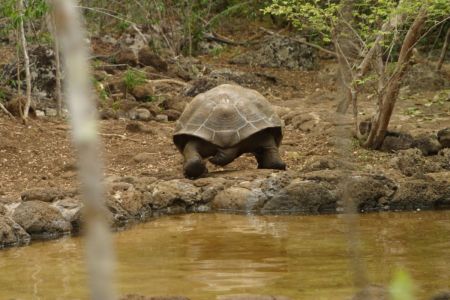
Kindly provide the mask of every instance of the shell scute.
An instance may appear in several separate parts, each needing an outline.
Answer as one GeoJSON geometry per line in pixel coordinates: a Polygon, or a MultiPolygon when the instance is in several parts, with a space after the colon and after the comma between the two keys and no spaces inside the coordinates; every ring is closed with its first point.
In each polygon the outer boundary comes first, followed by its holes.
{"type": "MultiPolygon", "coordinates": [[[[281,133],[282,122],[273,110],[269,102],[259,93],[253,90],[234,85],[225,84],[214,88],[202,94],[197,95],[188,105],[177,122],[174,134],[174,141],[179,149],[184,148],[184,144],[190,136],[195,136],[223,148],[234,146],[251,135],[268,128],[279,128],[281,133]]],[[[276,140],[281,140],[281,135],[276,140]]]]}

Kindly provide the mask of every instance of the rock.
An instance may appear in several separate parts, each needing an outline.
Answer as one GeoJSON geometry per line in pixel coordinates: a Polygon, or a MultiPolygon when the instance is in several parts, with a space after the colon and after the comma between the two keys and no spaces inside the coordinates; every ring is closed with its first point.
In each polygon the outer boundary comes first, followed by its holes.
{"type": "Polygon", "coordinates": [[[340,169],[323,169],[325,170],[310,171],[312,172],[305,173],[301,175],[301,178],[305,180],[328,183],[334,186],[337,186],[341,181],[342,183],[342,178],[347,175],[340,169]]]}
{"type": "Polygon", "coordinates": [[[261,295],[241,294],[238,294],[234,295],[227,295],[219,296],[215,299],[220,300],[291,300],[291,298],[286,297],[282,296],[266,295],[261,295]]]}
{"type": "Polygon", "coordinates": [[[35,113],[37,118],[41,118],[45,117],[45,112],[41,110],[36,110],[35,113]]]}
{"type": "Polygon", "coordinates": [[[115,110],[111,108],[107,108],[100,110],[99,114],[101,119],[104,120],[114,119],[118,119],[118,112],[115,110]]]}
{"type": "Polygon", "coordinates": [[[115,59],[117,64],[126,64],[132,66],[137,66],[137,58],[135,54],[131,49],[127,48],[122,48],[116,56],[115,59]]]}
{"type": "Polygon", "coordinates": [[[155,94],[155,90],[153,84],[149,83],[144,83],[146,84],[138,85],[129,92],[136,98],[137,102],[138,101],[148,102],[152,100],[155,94]]]}
{"type": "Polygon", "coordinates": [[[7,214],[7,210],[1,203],[0,205],[0,216],[5,215],[7,214]]]}
{"type": "Polygon", "coordinates": [[[29,243],[30,237],[28,233],[18,224],[8,217],[2,216],[0,213],[0,249],[5,247],[23,245],[29,243]]]}
{"type": "Polygon", "coordinates": [[[415,142],[413,138],[410,134],[398,132],[388,132],[386,136],[380,149],[381,151],[390,152],[396,152],[396,151],[409,149],[414,147],[414,142],[415,142]]]}
{"type": "Polygon", "coordinates": [[[219,192],[215,197],[211,204],[213,210],[219,210],[242,211],[250,211],[254,208],[254,203],[252,203],[252,191],[248,189],[240,187],[231,187],[219,192]]]}
{"type": "Polygon", "coordinates": [[[71,223],[74,228],[79,228],[81,224],[81,210],[83,206],[82,202],[80,200],[71,198],[67,198],[65,199],[59,200],[53,203],[52,206],[58,209],[63,217],[64,217],[64,219],[71,223]]]}
{"type": "Polygon", "coordinates": [[[121,78],[113,78],[107,82],[105,88],[106,89],[110,91],[112,93],[124,93],[126,89],[126,87],[123,79],[121,78]]]}
{"type": "Polygon", "coordinates": [[[70,232],[72,228],[71,224],[66,220],[57,208],[51,206],[45,202],[39,201],[28,201],[20,204],[15,210],[12,216],[13,220],[24,228],[26,232],[32,235],[56,235],[70,232]]]}
{"type": "Polygon", "coordinates": [[[438,153],[441,149],[442,147],[438,140],[436,136],[424,134],[417,137],[414,140],[413,146],[416,148],[420,149],[425,156],[434,155],[438,153]]]}
{"type": "Polygon", "coordinates": [[[152,115],[148,109],[144,108],[137,108],[135,111],[135,119],[145,121],[149,121],[152,117],[152,115]]]}
{"type": "MultiPolygon", "coordinates": [[[[39,103],[41,100],[53,102],[56,83],[56,78],[55,73],[56,69],[55,58],[55,53],[52,47],[41,45],[36,46],[30,45],[28,53],[30,64],[31,85],[33,89],[32,91],[34,98],[40,98],[39,103]]],[[[6,81],[14,79],[15,81],[17,78],[17,67],[15,61],[3,67],[2,74],[2,78],[6,81]]],[[[21,86],[25,88],[25,76],[23,75],[25,72],[23,64],[20,70],[21,77],[22,79],[21,86]]]]}
{"type": "Polygon", "coordinates": [[[32,189],[29,189],[21,193],[21,199],[24,201],[32,201],[36,200],[46,202],[52,202],[59,199],[63,198],[65,194],[64,192],[56,188],[36,188],[32,189]]]}
{"type": "Polygon", "coordinates": [[[327,170],[342,169],[342,168],[351,170],[354,169],[354,166],[341,160],[337,160],[336,158],[323,156],[318,156],[320,157],[313,157],[309,159],[305,162],[303,169],[302,167],[302,172],[306,173],[314,171],[327,170]]]}
{"type": "Polygon", "coordinates": [[[181,113],[179,111],[171,109],[163,111],[165,112],[162,113],[167,116],[168,121],[175,121],[180,117],[181,113]]]}
{"type": "Polygon", "coordinates": [[[188,206],[193,205],[201,200],[201,195],[200,188],[196,187],[191,183],[184,180],[175,179],[173,180],[165,181],[161,181],[154,184],[151,194],[151,200],[152,207],[159,209],[168,207],[177,203],[181,205],[188,206]]]}
{"type": "Polygon", "coordinates": [[[151,211],[149,204],[150,199],[143,197],[142,193],[136,190],[132,184],[124,182],[114,182],[109,185],[108,190],[108,198],[107,200],[108,206],[112,212],[116,214],[119,212],[126,212],[125,217],[130,218],[142,217],[151,211]]]}
{"type": "Polygon", "coordinates": [[[228,82],[233,82],[239,85],[251,88],[263,85],[267,85],[268,83],[273,84],[277,83],[277,78],[271,74],[259,73],[252,73],[235,70],[227,68],[223,68],[219,69],[215,69],[208,74],[208,78],[216,81],[225,83],[228,82]]]}
{"type": "Polygon", "coordinates": [[[151,66],[155,68],[155,69],[159,71],[166,72],[168,71],[168,64],[161,57],[156,54],[148,47],[143,47],[138,53],[139,63],[145,66],[151,66]]]}
{"type": "Polygon", "coordinates": [[[443,148],[450,148],[450,127],[443,129],[438,132],[437,135],[439,143],[441,144],[443,148]]]}
{"type": "MultiPolygon", "coordinates": [[[[365,176],[355,175],[346,180],[344,185],[338,185],[338,192],[341,202],[344,200],[344,196],[348,195],[360,211],[374,211],[386,206],[392,198],[397,188],[396,184],[391,180],[382,176],[375,177],[371,176],[365,176]]],[[[339,203],[343,205],[344,203],[339,203]]]]}
{"type": "Polygon", "coordinates": [[[450,170],[450,148],[445,148],[441,150],[436,157],[436,160],[440,165],[443,169],[450,170]]]}
{"type": "Polygon", "coordinates": [[[196,80],[189,86],[188,86],[184,92],[184,96],[194,97],[201,93],[203,93],[219,85],[228,82],[220,81],[220,80],[203,77],[196,80]]]}
{"type": "Polygon", "coordinates": [[[181,78],[186,81],[189,81],[200,77],[205,74],[207,70],[207,66],[201,64],[200,60],[196,58],[192,57],[177,56],[177,57],[172,59],[172,63],[169,70],[169,74],[173,77],[177,77],[181,78]]]}
{"type": "Polygon", "coordinates": [[[112,37],[109,35],[104,35],[100,37],[101,41],[108,44],[115,45],[116,45],[118,41],[113,37],[112,37]]]}
{"type": "Polygon", "coordinates": [[[185,108],[189,100],[188,98],[184,97],[172,97],[166,99],[161,102],[160,107],[165,110],[169,110],[170,109],[175,110],[180,112],[184,111],[185,108]]]}
{"type": "Polygon", "coordinates": [[[315,213],[319,212],[334,211],[336,210],[337,197],[321,182],[307,181],[300,179],[294,179],[289,185],[274,196],[265,204],[262,210],[264,212],[305,212],[315,213]]]}
{"type": "Polygon", "coordinates": [[[143,152],[138,154],[133,157],[133,160],[138,163],[145,162],[154,161],[155,159],[155,155],[153,153],[149,153],[143,152]]]}
{"type": "Polygon", "coordinates": [[[421,63],[414,64],[406,74],[402,82],[403,86],[408,86],[411,92],[422,91],[438,91],[450,86],[450,80],[440,72],[436,72],[435,66],[430,63],[426,62],[419,62],[421,63]]]}
{"type": "Polygon", "coordinates": [[[52,108],[46,108],[45,111],[45,115],[49,117],[56,117],[57,115],[57,110],[52,108]]]}
{"type": "Polygon", "coordinates": [[[311,132],[320,122],[320,118],[316,115],[312,113],[309,113],[305,114],[299,114],[292,118],[291,123],[295,129],[298,129],[304,132],[311,132]]]}
{"type": "MultiPolygon", "coordinates": [[[[5,108],[13,115],[17,117],[20,117],[22,113],[23,108],[25,105],[26,101],[26,97],[24,96],[15,96],[4,104],[5,108]]],[[[36,116],[36,105],[35,101],[32,100],[29,112],[30,116],[36,116]]],[[[43,117],[45,116],[45,112],[42,116],[43,117]]]]}
{"type": "Polygon", "coordinates": [[[169,120],[168,116],[163,114],[159,114],[157,115],[156,115],[155,119],[157,120],[155,121],[162,122],[168,122],[169,120]]]}
{"type": "Polygon", "coordinates": [[[422,151],[416,148],[412,148],[414,149],[410,149],[399,151],[398,156],[391,160],[391,164],[402,172],[406,176],[412,176],[418,173],[424,173],[437,172],[441,170],[441,167],[438,163],[427,160],[423,155],[422,151]]]}
{"type": "Polygon", "coordinates": [[[199,94],[207,91],[219,85],[224,84],[237,84],[245,87],[252,88],[258,88],[261,86],[265,86],[268,84],[273,84],[277,82],[277,79],[271,75],[266,74],[262,73],[250,73],[228,69],[224,68],[225,69],[218,69],[214,70],[209,74],[205,76],[199,78],[192,82],[190,82],[190,86],[187,87],[184,92],[184,95],[193,97],[199,94]]]}
{"type": "Polygon", "coordinates": [[[290,69],[309,70],[314,69],[316,62],[316,57],[315,52],[312,48],[290,38],[286,37],[271,36],[266,39],[266,41],[262,42],[260,48],[256,50],[252,50],[234,57],[231,61],[232,63],[253,65],[265,67],[285,68],[290,69]]]}
{"type": "Polygon", "coordinates": [[[398,183],[398,189],[390,203],[391,209],[408,210],[418,209],[445,208],[450,207],[450,187],[448,182],[440,182],[418,179],[409,179],[405,181],[398,183]]]}
{"type": "Polygon", "coordinates": [[[450,300],[450,291],[442,291],[437,294],[433,296],[432,296],[431,300],[450,300]]]}
{"type": "Polygon", "coordinates": [[[130,132],[136,133],[140,132],[147,133],[152,135],[156,135],[158,133],[152,128],[148,128],[146,127],[142,124],[138,122],[131,122],[126,125],[125,129],[130,132]]]}

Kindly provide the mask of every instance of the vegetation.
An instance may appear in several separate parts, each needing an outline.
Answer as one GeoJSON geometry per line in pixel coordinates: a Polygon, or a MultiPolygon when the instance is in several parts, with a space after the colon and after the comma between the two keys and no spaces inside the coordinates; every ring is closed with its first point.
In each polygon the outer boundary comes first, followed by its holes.
{"type": "MultiPolygon", "coordinates": [[[[262,1],[254,0],[173,0],[135,1],[80,0],[76,10],[71,6],[71,18],[66,19],[61,5],[64,0],[2,0],[0,11],[0,39],[13,48],[13,57],[1,62],[0,77],[0,112],[13,118],[20,116],[26,123],[33,97],[39,97],[33,88],[40,74],[32,76],[37,64],[33,59],[33,49],[43,44],[54,53],[55,90],[53,94],[59,118],[61,115],[63,97],[69,98],[73,106],[81,105],[73,121],[74,139],[78,144],[80,155],[99,163],[93,126],[95,119],[92,95],[95,89],[103,105],[113,109],[114,118],[157,120],[165,123],[163,130],[148,130],[130,122],[126,134],[105,133],[105,137],[118,138],[136,143],[136,150],[147,142],[131,138],[127,134],[148,133],[154,135],[154,144],[159,144],[174,123],[167,123],[177,119],[185,106],[172,103],[179,99],[173,96],[176,90],[182,103],[190,92],[196,93],[209,86],[205,75],[212,74],[209,61],[219,61],[221,69],[225,65],[222,60],[232,53],[239,54],[245,46],[253,46],[254,40],[263,45],[267,34],[291,40],[323,52],[324,58],[339,65],[337,83],[340,95],[337,113],[344,114],[352,107],[354,139],[348,139],[352,147],[340,149],[356,156],[354,162],[361,163],[370,174],[374,173],[378,152],[371,151],[382,147],[399,94],[402,82],[423,52],[428,52],[434,74],[443,74],[450,43],[450,0],[266,0],[262,1]],[[94,53],[91,65],[95,71],[95,80],[90,81],[87,53],[84,48],[85,33],[79,34],[70,29],[79,26],[78,12],[82,12],[92,47],[107,45],[104,53],[94,53]],[[360,120],[361,94],[372,91],[375,111],[368,120],[360,120]],[[202,44],[211,40],[207,61],[202,66],[193,56],[203,59],[202,44]],[[14,97],[19,98],[19,114],[8,110],[8,105],[14,97]],[[67,95],[62,95],[60,82],[65,75],[69,82],[67,95]],[[60,49],[64,49],[65,73],[60,71],[60,49]],[[142,118],[125,114],[137,107],[142,111],[142,118]],[[152,88],[150,92],[135,88],[147,83],[152,88]],[[247,25],[255,30],[239,31],[247,25]],[[26,102],[21,103],[22,94],[26,94],[26,102]],[[117,59],[124,51],[123,62],[117,59]],[[123,107],[134,106],[125,113],[123,107]],[[138,91],[144,93],[143,97],[137,98],[138,91]],[[147,51],[144,56],[139,53],[142,49],[147,51]],[[116,42],[105,42],[106,37],[116,42]],[[63,36],[70,36],[71,40],[65,40],[63,36]]],[[[413,104],[404,105],[399,112],[404,116],[430,118],[426,113],[426,108],[444,105],[449,99],[449,89],[436,92],[419,108],[413,104]]],[[[394,277],[388,291],[395,300],[414,300],[414,285],[408,273],[400,271],[394,277]]],[[[283,95],[277,94],[281,80],[268,72],[251,68],[242,82],[262,86],[267,82],[277,82],[266,90],[268,95],[281,99],[283,95]]],[[[85,190],[100,204],[102,192],[94,189],[100,185],[101,166],[85,161],[80,170],[85,173],[85,190]],[[92,173],[98,176],[93,185],[90,181],[92,173]]],[[[354,261],[359,260],[357,206],[355,200],[345,211],[349,219],[349,253],[354,253],[354,261]]],[[[304,116],[303,113],[290,116],[291,124],[304,125],[306,133],[314,129],[321,116],[304,116]]],[[[298,171],[306,158],[315,154],[312,146],[307,153],[302,147],[286,153],[298,161],[298,171]]],[[[361,272],[359,288],[364,288],[370,284],[363,265],[356,262],[356,270],[361,272]]],[[[215,84],[223,73],[233,82],[235,73],[219,70],[211,81],[215,84]]],[[[319,151],[328,146],[327,141],[309,142],[319,151]]],[[[165,160],[146,166],[158,168],[158,172],[164,168],[165,160]]],[[[289,150],[293,149],[300,138],[294,137],[289,140],[289,150]]],[[[173,160],[165,148],[143,154],[163,153],[173,160]]],[[[116,157],[126,157],[128,165],[132,156],[127,153],[116,157]]],[[[319,84],[310,89],[320,94],[321,90],[319,84]]],[[[323,161],[325,165],[333,167],[335,162],[323,161]]],[[[99,212],[97,207],[91,207],[94,216],[99,212]]],[[[290,89],[295,90],[296,86],[285,84],[290,89]]],[[[5,151],[17,147],[7,146],[5,151]]],[[[340,153],[336,157],[346,160],[340,153]]]]}
{"type": "MultiPolygon", "coordinates": [[[[333,44],[340,67],[340,79],[344,96],[338,108],[338,112],[344,113],[352,103],[355,122],[355,130],[362,144],[367,147],[376,149],[380,148],[384,139],[399,91],[401,82],[406,73],[415,48],[430,30],[449,20],[450,10],[450,2],[445,0],[409,1],[400,1],[388,0],[372,2],[365,0],[344,0],[340,2],[335,2],[315,0],[297,1],[273,0],[271,4],[263,10],[266,13],[285,17],[294,26],[300,30],[312,32],[314,36],[321,39],[325,43],[333,44]],[[378,82],[377,95],[377,112],[371,119],[371,129],[365,135],[361,135],[359,129],[357,97],[359,92],[375,73],[378,82]],[[368,75],[371,70],[372,74],[368,75]]],[[[448,46],[444,46],[444,53],[448,46]]]]}

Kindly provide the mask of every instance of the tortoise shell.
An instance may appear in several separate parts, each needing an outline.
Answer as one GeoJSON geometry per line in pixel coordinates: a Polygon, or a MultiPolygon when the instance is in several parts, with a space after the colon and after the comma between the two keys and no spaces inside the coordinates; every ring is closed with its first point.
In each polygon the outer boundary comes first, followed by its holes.
{"type": "Polygon", "coordinates": [[[261,94],[254,90],[245,88],[236,85],[224,84],[196,96],[187,106],[178,120],[176,126],[173,139],[176,146],[182,150],[190,137],[195,136],[223,148],[233,147],[243,140],[254,134],[263,130],[271,128],[270,132],[274,135],[278,145],[280,144],[282,137],[282,122],[272,108],[270,103],[261,94]]]}

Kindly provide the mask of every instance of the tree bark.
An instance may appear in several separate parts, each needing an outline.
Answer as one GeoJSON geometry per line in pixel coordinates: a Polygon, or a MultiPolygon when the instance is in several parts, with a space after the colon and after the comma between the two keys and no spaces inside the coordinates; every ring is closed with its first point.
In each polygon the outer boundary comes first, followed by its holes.
{"type": "Polygon", "coordinates": [[[61,74],[60,53],[59,38],[57,34],[56,35],[55,20],[55,16],[53,10],[50,14],[50,20],[51,30],[54,40],[54,46],[56,70],[55,69],[56,83],[55,92],[56,94],[57,114],[58,118],[62,116],[62,102],[61,79],[61,74]]]}
{"type": "Polygon", "coordinates": [[[449,46],[450,40],[450,28],[449,28],[446,34],[443,47],[442,48],[439,60],[436,67],[436,70],[439,71],[441,70],[442,66],[446,56],[447,51],[449,46]]]}
{"type": "Polygon", "coordinates": [[[427,18],[427,12],[425,9],[421,9],[415,19],[408,31],[403,42],[396,67],[391,77],[387,80],[384,92],[379,95],[379,106],[378,111],[373,121],[370,133],[364,145],[366,147],[374,149],[379,149],[383,143],[392,113],[397,99],[401,84],[401,82],[407,70],[410,59],[412,55],[412,51],[414,46],[419,39],[421,30],[427,18]]]}
{"type": "Polygon", "coordinates": [[[25,123],[27,120],[31,103],[31,82],[30,65],[27,47],[27,43],[25,34],[24,25],[24,13],[23,0],[18,0],[18,8],[21,14],[20,23],[19,25],[20,29],[21,41],[25,64],[26,82],[26,101],[25,106],[23,112],[23,119],[25,123]]]}

